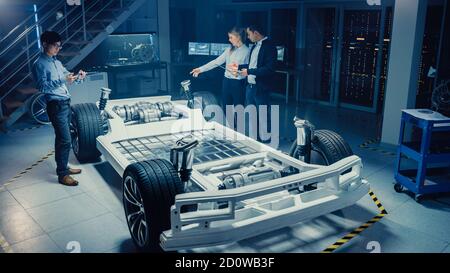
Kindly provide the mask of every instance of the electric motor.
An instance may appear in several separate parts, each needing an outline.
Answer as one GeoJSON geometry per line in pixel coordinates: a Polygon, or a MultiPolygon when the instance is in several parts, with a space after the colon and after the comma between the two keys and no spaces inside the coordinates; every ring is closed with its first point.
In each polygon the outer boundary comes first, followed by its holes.
{"type": "Polygon", "coordinates": [[[223,182],[218,187],[219,190],[237,188],[256,183],[268,181],[282,177],[280,171],[274,169],[269,166],[265,166],[262,161],[259,160],[254,162],[251,166],[241,168],[238,170],[223,172],[220,176],[223,182]]]}
{"type": "Polygon", "coordinates": [[[132,105],[114,106],[113,111],[126,122],[130,122],[133,121],[143,123],[155,122],[155,121],[175,119],[179,118],[179,114],[173,112],[173,104],[170,102],[163,102],[153,103],[141,101],[132,105]]]}

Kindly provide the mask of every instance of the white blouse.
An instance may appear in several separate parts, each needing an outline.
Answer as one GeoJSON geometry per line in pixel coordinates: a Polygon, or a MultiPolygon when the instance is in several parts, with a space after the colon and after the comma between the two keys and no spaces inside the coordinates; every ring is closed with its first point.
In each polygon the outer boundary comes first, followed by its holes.
{"type": "MultiPolygon", "coordinates": [[[[225,49],[223,53],[215,59],[208,63],[200,67],[199,68],[201,72],[205,72],[215,68],[224,64],[225,62],[225,67],[232,63],[237,63],[238,65],[247,64],[249,57],[249,48],[244,44],[240,47],[234,49],[231,53],[231,45],[229,48],[225,49]]],[[[246,78],[240,75],[235,76],[229,71],[225,68],[225,77],[231,79],[243,79],[246,78]]]]}

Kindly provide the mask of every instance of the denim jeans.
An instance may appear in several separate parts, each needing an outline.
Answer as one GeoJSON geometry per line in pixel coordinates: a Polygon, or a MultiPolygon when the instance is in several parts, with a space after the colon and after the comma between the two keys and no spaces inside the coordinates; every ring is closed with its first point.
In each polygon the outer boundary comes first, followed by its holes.
{"type": "Polygon", "coordinates": [[[57,167],[56,172],[59,178],[69,174],[68,164],[68,160],[71,146],[70,123],[71,117],[71,113],[70,100],[52,100],[47,103],[47,113],[52,124],[54,128],[55,134],[55,159],[57,167]]]}

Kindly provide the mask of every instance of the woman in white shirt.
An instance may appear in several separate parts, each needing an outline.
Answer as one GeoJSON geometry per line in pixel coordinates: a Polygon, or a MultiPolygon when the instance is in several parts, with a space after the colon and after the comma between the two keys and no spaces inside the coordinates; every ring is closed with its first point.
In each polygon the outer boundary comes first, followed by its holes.
{"type": "MultiPolygon", "coordinates": [[[[228,68],[231,64],[236,65],[247,64],[249,56],[249,48],[244,44],[245,34],[245,29],[234,27],[228,33],[228,39],[231,44],[231,46],[224,51],[220,56],[208,63],[200,67],[194,69],[190,72],[194,77],[198,77],[199,74],[210,70],[220,66],[225,69],[224,77],[222,87],[222,107],[224,112],[226,113],[226,106],[230,105],[234,106],[239,105],[244,105],[245,99],[246,78],[238,74],[234,75],[228,68]]],[[[226,118],[230,121],[231,117],[226,118]]],[[[234,127],[236,128],[236,123],[234,123],[234,127]]]]}

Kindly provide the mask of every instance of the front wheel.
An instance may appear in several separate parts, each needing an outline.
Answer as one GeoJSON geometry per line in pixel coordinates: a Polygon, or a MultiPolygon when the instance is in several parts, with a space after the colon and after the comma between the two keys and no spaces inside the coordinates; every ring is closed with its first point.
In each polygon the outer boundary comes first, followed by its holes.
{"type": "Polygon", "coordinates": [[[174,203],[176,195],[184,192],[184,185],[180,179],[177,172],[171,163],[163,159],[154,159],[131,164],[125,170],[123,178],[123,201],[126,219],[132,239],[135,244],[140,251],[145,251],[158,252],[162,250],[159,244],[159,236],[164,231],[170,229],[170,208],[174,203]]]}
{"type": "Polygon", "coordinates": [[[84,103],[80,104],[72,105],[72,114],[70,126],[73,151],[79,162],[83,163],[99,159],[101,154],[96,147],[96,138],[102,134],[102,121],[99,110],[94,103],[84,103]]]}

